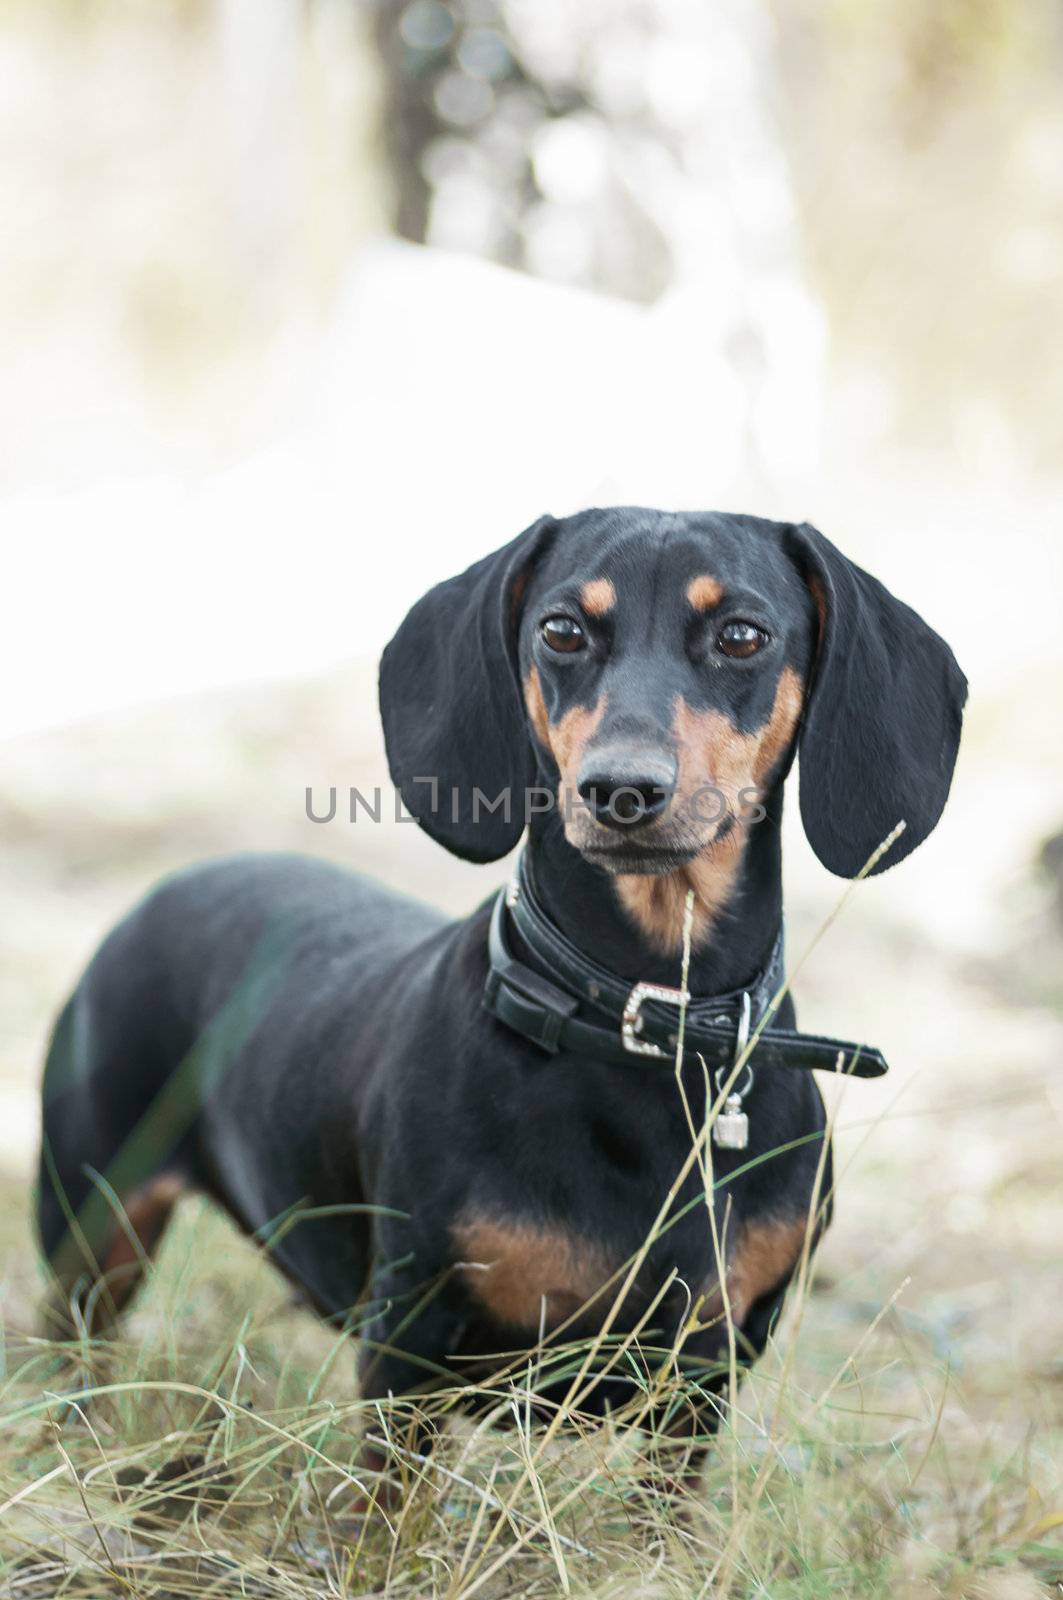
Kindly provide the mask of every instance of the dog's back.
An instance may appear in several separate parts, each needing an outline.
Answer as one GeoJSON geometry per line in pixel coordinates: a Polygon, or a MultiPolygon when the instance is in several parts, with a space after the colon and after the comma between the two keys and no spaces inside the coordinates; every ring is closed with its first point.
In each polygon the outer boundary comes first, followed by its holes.
{"type": "MultiPolygon", "coordinates": [[[[444,923],[442,915],[353,873],[304,857],[245,855],[185,870],[162,883],[109,933],[56,1022],[45,1067],[38,1217],[41,1243],[67,1298],[83,1276],[87,1283],[127,1265],[129,1283],[119,1302],[130,1294],[144,1262],[123,1258],[129,1240],[121,1218],[133,1208],[149,1241],[159,1236],[174,1198],[187,1183],[218,1194],[219,1164],[200,1136],[205,1099],[244,1092],[225,1078],[255,1036],[259,1062],[269,1058],[268,1040],[287,1025],[301,1028],[303,1059],[315,1067],[315,1040],[335,1032],[374,971],[394,964],[444,923]]],[[[311,1097],[315,1078],[309,1073],[298,1092],[311,1097]]],[[[117,1307],[94,1307],[98,1324],[117,1307]]],[[[253,1119],[263,1108],[249,1103],[243,1121],[253,1119]]],[[[238,1211],[240,1196],[225,1193],[226,1204],[238,1211]]],[[[225,1162],[227,1180],[240,1163],[225,1162]]]]}

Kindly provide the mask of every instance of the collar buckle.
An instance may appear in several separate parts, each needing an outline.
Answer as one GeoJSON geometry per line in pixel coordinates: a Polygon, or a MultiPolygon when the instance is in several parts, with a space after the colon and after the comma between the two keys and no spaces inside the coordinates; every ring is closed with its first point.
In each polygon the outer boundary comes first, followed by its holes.
{"type": "Polygon", "coordinates": [[[680,1007],[690,1002],[690,992],[680,988],[644,982],[634,984],[627,997],[621,1019],[621,1037],[624,1049],[631,1054],[665,1059],[669,1052],[652,1042],[638,1038],[645,1024],[641,1009],[644,1000],[656,1000],[680,1007]]]}

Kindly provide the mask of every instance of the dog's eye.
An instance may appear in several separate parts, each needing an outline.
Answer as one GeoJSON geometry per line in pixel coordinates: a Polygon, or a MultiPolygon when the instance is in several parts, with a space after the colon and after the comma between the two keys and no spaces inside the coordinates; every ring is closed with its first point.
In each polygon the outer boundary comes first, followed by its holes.
{"type": "Polygon", "coordinates": [[[724,654],[733,658],[745,658],[751,656],[762,648],[769,641],[769,635],[762,629],[753,624],[743,621],[732,621],[725,625],[719,632],[716,639],[717,648],[724,654]]]}
{"type": "Polygon", "coordinates": [[[579,624],[569,617],[557,616],[546,619],[541,626],[541,633],[545,642],[552,650],[563,653],[573,653],[583,648],[585,644],[585,634],[579,624]]]}

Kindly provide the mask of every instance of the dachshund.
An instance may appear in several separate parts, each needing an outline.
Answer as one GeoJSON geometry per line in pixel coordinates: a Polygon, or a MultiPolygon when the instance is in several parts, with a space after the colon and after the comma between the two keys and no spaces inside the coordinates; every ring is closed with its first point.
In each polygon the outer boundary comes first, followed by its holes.
{"type": "MultiPolygon", "coordinates": [[[[784,782],[799,752],[801,821],[819,862],[845,879],[896,864],[932,832],[947,802],[967,685],[948,646],[923,620],[813,528],[741,515],[612,508],[540,519],[503,548],[429,591],[411,610],[382,656],[380,703],[391,775],[407,811],[433,839],[467,862],[497,862],[527,837],[510,885],[462,921],[312,857],[241,855],[192,868],[165,880],[106,937],[57,1021],[45,1071],[38,1228],[68,1326],[103,1334],[133,1293],[179,1195],[192,1188],[212,1197],[257,1241],[325,1319],[358,1332],[363,1396],[416,1396],[443,1384],[483,1405],[477,1382],[509,1352],[526,1381],[532,1349],[539,1402],[555,1409],[571,1383],[565,1340],[598,1341],[601,1356],[579,1396],[583,1416],[623,1410],[667,1357],[690,1382],[694,1403],[656,1419],[697,1463],[718,1420],[730,1365],[762,1353],[789,1282],[828,1218],[831,1176],[825,1109],[811,1069],[882,1072],[878,1052],[800,1033],[783,977],[780,825],[784,782]]],[[[387,1478],[388,1459],[367,1449],[364,1467],[387,1478]]]]}

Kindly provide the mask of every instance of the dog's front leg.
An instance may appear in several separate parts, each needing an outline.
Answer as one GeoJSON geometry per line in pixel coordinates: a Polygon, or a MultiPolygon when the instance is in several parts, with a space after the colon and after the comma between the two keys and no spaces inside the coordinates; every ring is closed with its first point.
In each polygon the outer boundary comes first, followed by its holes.
{"type": "Polygon", "coordinates": [[[409,1406],[372,1407],[359,1462],[366,1476],[377,1483],[360,1508],[363,1514],[375,1506],[388,1511],[401,1505],[404,1480],[420,1475],[437,1436],[437,1424],[417,1406],[417,1397],[456,1378],[446,1365],[460,1330],[461,1316],[444,1296],[440,1281],[412,1281],[408,1274],[382,1271],[373,1274],[371,1302],[378,1309],[364,1332],[359,1362],[360,1391],[364,1400],[393,1402],[407,1397],[409,1406]]]}

